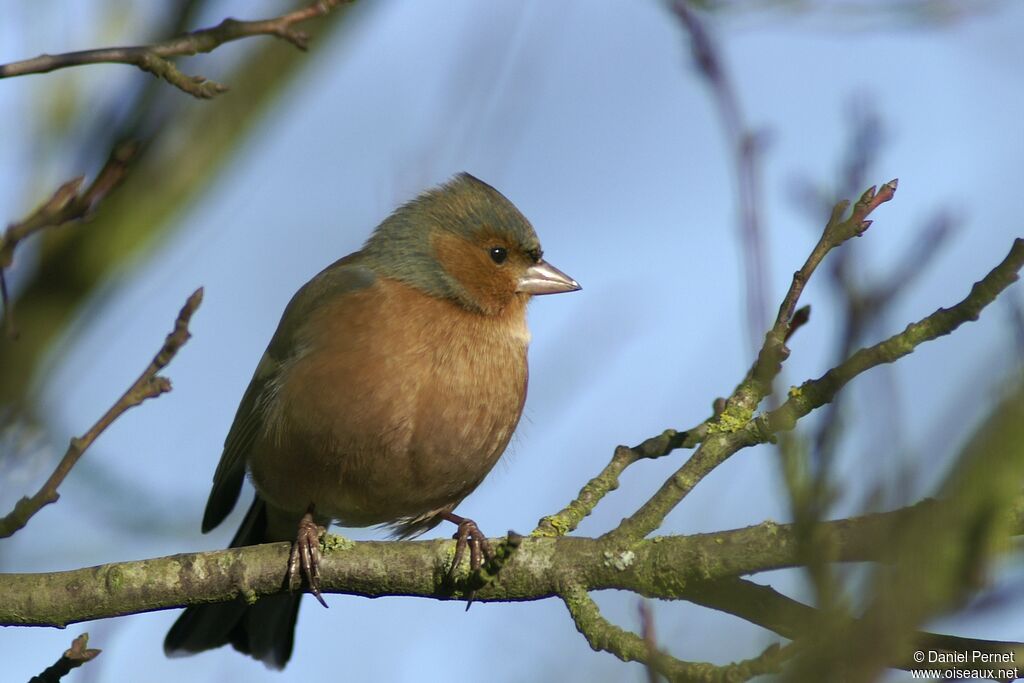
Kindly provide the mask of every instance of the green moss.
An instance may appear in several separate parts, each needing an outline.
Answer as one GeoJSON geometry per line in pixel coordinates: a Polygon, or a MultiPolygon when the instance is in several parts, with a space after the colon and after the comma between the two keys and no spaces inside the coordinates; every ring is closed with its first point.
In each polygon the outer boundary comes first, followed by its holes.
{"type": "Polygon", "coordinates": [[[325,533],[321,539],[321,549],[325,552],[331,552],[348,550],[355,547],[355,542],[343,536],[335,534],[327,534],[325,533]]]}
{"type": "Polygon", "coordinates": [[[741,429],[749,422],[753,415],[753,411],[734,405],[730,405],[720,414],[716,420],[708,424],[708,435],[719,433],[730,433],[735,432],[741,429]]]}
{"type": "Polygon", "coordinates": [[[123,586],[125,577],[120,568],[116,566],[111,566],[105,573],[105,582],[108,592],[116,592],[123,586]]]}
{"type": "Polygon", "coordinates": [[[642,584],[650,589],[650,595],[655,595],[666,598],[679,597],[683,595],[688,586],[687,573],[681,571],[677,573],[669,572],[646,572],[642,579],[642,584]]]}
{"type": "Polygon", "coordinates": [[[562,536],[569,532],[572,524],[560,514],[543,517],[538,524],[538,527],[530,535],[534,537],[555,537],[562,536]]]}

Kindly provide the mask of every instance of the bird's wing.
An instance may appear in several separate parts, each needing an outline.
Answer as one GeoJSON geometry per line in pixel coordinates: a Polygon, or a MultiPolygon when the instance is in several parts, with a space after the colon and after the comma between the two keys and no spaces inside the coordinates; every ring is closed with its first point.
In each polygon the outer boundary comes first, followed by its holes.
{"type": "Polygon", "coordinates": [[[265,406],[273,397],[276,380],[281,369],[300,349],[298,337],[305,321],[323,300],[367,288],[375,282],[376,276],[371,269],[359,264],[360,253],[357,252],[336,262],[322,271],[298,291],[287,306],[273,338],[264,354],[242,399],[226,439],[224,449],[213,479],[213,484],[204,514],[202,529],[204,533],[218,526],[230,512],[237,501],[244,478],[247,456],[264,425],[265,406]]]}
{"type": "Polygon", "coordinates": [[[244,478],[246,457],[262,424],[262,411],[260,405],[276,374],[277,366],[267,351],[263,356],[239,406],[225,441],[224,449],[213,478],[213,484],[203,517],[202,532],[206,533],[220,524],[231,511],[237,501],[244,478]]]}

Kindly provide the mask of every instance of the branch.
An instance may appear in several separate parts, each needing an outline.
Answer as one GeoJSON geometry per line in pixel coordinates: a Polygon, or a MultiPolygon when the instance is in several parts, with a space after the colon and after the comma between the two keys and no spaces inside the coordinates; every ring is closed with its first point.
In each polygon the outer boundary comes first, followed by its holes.
{"type": "Polygon", "coordinates": [[[71,648],[65,651],[60,659],[53,665],[45,670],[40,674],[30,679],[28,683],[58,683],[62,677],[68,674],[72,670],[97,657],[102,651],[98,649],[87,649],[88,639],[88,634],[84,633],[73,640],[71,648]]]}
{"type": "Polygon", "coordinates": [[[618,488],[619,478],[625,469],[641,459],[653,459],[664,456],[678,448],[686,448],[695,446],[706,432],[706,422],[696,428],[683,432],[670,429],[655,437],[651,437],[635,447],[617,446],[609,464],[583,487],[577,497],[565,508],[559,512],[542,518],[532,535],[554,537],[571,533],[608,493],[618,488]]]}
{"type": "Polygon", "coordinates": [[[45,506],[57,501],[59,497],[57,489],[80,458],[102,432],[122,414],[131,408],[171,390],[171,383],[169,379],[158,374],[173,358],[190,337],[188,324],[193,314],[202,301],[203,289],[199,288],[190,296],[179,313],[173,330],[167,336],[163,345],[148,366],[129,388],[85,434],[80,437],[72,438],[68,449],[55,470],[35,495],[19,500],[14,509],[0,520],[0,538],[9,537],[25,526],[31,517],[45,506]]]}
{"type": "Polygon", "coordinates": [[[644,638],[613,624],[603,617],[598,606],[584,589],[571,585],[561,596],[578,630],[585,638],[593,650],[609,652],[625,662],[638,662],[647,664],[650,671],[655,671],[674,682],[710,683],[715,682],[736,682],[745,681],[760,675],[779,672],[787,652],[774,644],[757,657],[737,663],[721,666],[703,662],[686,662],[653,648],[644,638]]]}
{"type": "Polygon", "coordinates": [[[894,529],[884,548],[883,563],[872,573],[866,600],[858,619],[834,618],[821,621],[815,630],[814,645],[801,654],[793,668],[794,680],[804,680],[797,674],[820,670],[823,662],[849,682],[876,680],[885,665],[909,652],[918,625],[961,606],[988,581],[989,574],[1008,549],[1007,539],[1019,523],[1020,484],[1024,477],[1024,391],[1019,387],[1004,398],[977,430],[939,486],[943,502],[928,515],[914,518],[894,529]]]}
{"type": "Polygon", "coordinates": [[[320,0],[309,6],[271,19],[248,21],[241,21],[229,18],[214,27],[199,30],[174,38],[144,46],[102,48],[51,55],[47,53],[31,59],[0,65],[0,78],[43,73],[74,66],[103,63],[118,63],[132,65],[163,79],[183,91],[200,99],[208,99],[227,91],[226,86],[200,76],[189,76],[180,71],[168,58],[211,52],[222,44],[253,36],[266,35],[280,38],[303,50],[308,47],[308,35],[294,28],[295,24],[325,15],[341,3],[354,0],[320,0]]]}
{"type": "MultiPolygon", "coordinates": [[[[454,592],[446,578],[454,549],[453,541],[354,542],[328,535],[320,568],[323,592],[375,597],[393,595],[443,599],[465,599],[472,590],[476,601],[490,602],[539,600],[560,595],[565,586],[574,585],[586,590],[621,589],[652,598],[690,599],[692,585],[753,573],[800,566],[796,526],[766,522],[754,526],[709,534],[656,537],[624,545],[608,538],[526,537],[501,570],[497,580],[484,585],[470,584],[464,567],[453,582],[465,589],[454,592]]],[[[71,623],[175,607],[276,594],[284,590],[290,543],[273,544],[187,554],[50,573],[0,574],[0,625],[65,626],[71,623]]],[[[930,501],[896,511],[822,523],[821,535],[835,550],[834,561],[847,562],[882,560],[887,538],[914,520],[931,518],[942,501],[930,501]]],[[[1024,529],[1024,505],[1007,534],[1021,534],[1024,529]]]]}
{"type": "MultiPolygon", "coordinates": [[[[819,610],[783,595],[771,587],[736,578],[696,585],[686,596],[687,601],[736,616],[746,621],[760,626],[788,639],[797,640],[808,636],[820,622],[819,610]]],[[[975,651],[991,655],[1010,655],[1017,662],[1024,661],[1024,644],[1018,642],[985,640],[928,632],[917,632],[910,648],[914,651],[953,653],[971,653],[975,651]]],[[[904,670],[924,668],[910,654],[891,665],[904,670]]],[[[943,669],[969,671],[978,669],[969,662],[953,663],[943,665],[943,669]]]]}
{"type": "MultiPolygon", "coordinates": [[[[813,628],[814,610],[766,588],[735,579],[739,574],[799,565],[795,526],[768,523],[723,533],[646,539],[625,548],[607,540],[569,537],[524,539],[495,582],[479,588],[474,597],[478,601],[524,601],[569,596],[576,623],[591,644],[628,659],[634,651],[649,658],[650,647],[642,638],[610,625],[588,607],[588,590],[624,589],[649,597],[685,600],[740,616],[790,639],[807,637],[813,628]]],[[[70,571],[35,574],[0,574],[0,625],[65,626],[70,623],[183,606],[241,599],[249,601],[284,590],[290,543],[273,544],[118,563],[70,571]]],[[[455,544],[451,541],[353,542],[330,535],[325,540],[321,568],[324,591],[372,597],[395,595],[442,599],[468,599],[468,591],[453,595],[445,582],[455,544]]],[[[839,561],[877,560],[886,554],[887,540],[946,506],[946,501],[930,501],[904,510],[822,524],[823,535],[838,551],[833,557],[839,561]]],[[[784,652],[770,653],[723,668],[669,659],[655,663],[662,674],[677,670],[688,675],[672,680],[736,680],[722,677],[692,677],[703,671],[757,671],[780,664],[784,652]]],[[[978,641],[923,633],[914,643],[917,649],[996,652],[1022,651],[1024,644],[978,641]]],[[[1021,505],[1010,533],[1021,533],[1024,509],[1021,505]]],[[[900,650],[894,658],[908,662],[909,650],[900,650]]],[[[455,583],[467,584],[464,570],[455,583]]]]}
{"type": "Polygon", "coordinates": [[[966,322],[977,320],[981,311],[995,299],[1001,292],[1018,279],[1018,272],[1024,265],[1024,240],[1017,238],[1003,261],[973,286],[966,298],[950,308],[941,308],[919,321],[908,325],[903,331],[873,346],[860,349],[845,361],[817,379],[809,380],[790,390],[788,400],[781,406],[758,419],[766,440],[771,433],[792,429],[798,420],[813,410],[831,401],[835,394],[853,378],[878,365],[893,362],[910,353],[919,345],[950,333],[966,322]]]}
{"type": "Polygon", "coordinates": [[[727,402],[726,412],[733,411],[751,412],[771,390],[771,383],[781,370],[781,364],[789,355],[785,343],[799,299],[807,282],[828,253],[848,240],[864,233],[873,222],[866,218],[880,205],[892,199],[897,188],[898,181],[894,178],[878,190],[873,186],[864,192],[846,219],[842,219],[849,206],[849,202],[843,201],[836,204],[821,236],[801,268],[794,273],[791,284],[781,304],[774,324],[768,334],[748,377],[727,402]]]}
{"type": "Polygon", "coordinates": [[[655,663],[665,656],[658,645],[653,613],[647,601],[640,601],[638,610],[641,621],[641,629],[640,634],[646,649],[646,670],[648,683],[658,683],[661,675],[655,663]]]}
{"type": "MultiPolygon", "coordinates": [[[[967,297],[949,309],[942,308],[920,321],[911,324],[902,332],[874,346],[862,349],[820,378],[807,381],[790,391],[790,397],[782,406],[756,419],[738,424],[739,419],[724,412],[695,453],[645,504],[607,535],[617,537],[642,538],[659,527],[667,514],[712,470],[742,448],[771,440],[776,432],[792,429],[798,420],[814,409],[828,403],[843,386],[856,376],[877,365],[892,362],[912,352],[918,345],[950,333],[966,321],[978,319],[982,309],[1018,278],[1017,272],[1024,266],[1024,240],[1017,238],[1005,259],[973,286],[967,297]]],[[[789,297],[780,310],[779,320],[788,319],[799,295],[800,283],[807,281],[797,272],[789,297]]],[[[848,224],[856,225],[862,199],[848,224]]],[[[748,382],[744,382],[729,401],[736,399],[748,382]]],[[[766,338],[765,348],[769,347],[774,330],[766,338]]],[[[778,349],[785,350],[780,341],[778,349]]],[[[781,329],[781,340],[786,336],[781,329]]]]}
{"type": "Polygon", "coordinates": [[[14,337],[13,309],[8,295],[4,271],[12,265],[15,251],[20,242],[33,234],[42,230],[89,218],[100,201],[119,185],[125,176],[128,166],[138,151],[138,145],[132,142],[115,145],[104,165],[91,184],[83,192],[79,192],[84,178],[80,176],[65,183],[45,202],[23,220],[9,225],[0,237],[0,297],[3,303],[6,328],[9,336],[14,337]]]}
{"type": "Polygon", "coordinates": [[[745,125],[735,87],[727,73],[721,56],[709,33],[687,0],[675,0],[670,8],[689,35],[692,56],[698,70],[709,86],[718,109],[723,128],[733,148],[740,213],[738,231],[745,259],[747,320],[752,350],[757,349],[758,335],[766,328],[767,289],[763,234],[760,224],[760,195],[759,158],[760,147],[757,135],[745,125]]]}

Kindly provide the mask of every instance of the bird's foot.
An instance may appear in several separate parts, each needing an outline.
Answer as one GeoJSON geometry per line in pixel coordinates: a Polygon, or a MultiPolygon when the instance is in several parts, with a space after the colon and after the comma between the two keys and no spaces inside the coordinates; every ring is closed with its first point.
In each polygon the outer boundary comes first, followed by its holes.
{"type": "Polygon", "coordinates": [[[446,577],[450,580],[454,577],[454,573],[462,561],[468,547],[470,555],[470,569],[474,572],[482,566],[485,559],[489,560],[493,558],[494,552],[487,538],[479,529],[477,525],[473,520],[450,513],[443,513],[443,518],[457,525],[458,529],[452,538],[456,540],[456,546],[452,564],[446,577]]]}
{"type": "Polygon", "coordinates": [[[321,594],[320,583],[319,563],[321,558],[320,543],[321,538],[326,531],[325,527],[318,524],[314,517],[314,508],[311,504],[309,509],[299,522],[297,536],[291,550],[288,568],[289,584],[292,589],[299,588],[304,576],[311,592],[324,608],[328,607],[321,594]]]}
{"type": "MultiPolygon", "coordinates": [[[[446,576],[446,580],[449,584],[453,582],[455,572],[461,563],[467,548],[469,549],[471,572],[476,573],[482,566],[485,559],[490,562],[494,557],[494,552],[487,538],[480,530],[474,521],[449,512],[442,515],[444,519],[456,524],[458,528],[453,537],[456,541],[456,547],[452,563],[446,576]]],[[[472,604],[475,596],[475,590],[469,590],[468,595],[467,611],[472,604]]]]}

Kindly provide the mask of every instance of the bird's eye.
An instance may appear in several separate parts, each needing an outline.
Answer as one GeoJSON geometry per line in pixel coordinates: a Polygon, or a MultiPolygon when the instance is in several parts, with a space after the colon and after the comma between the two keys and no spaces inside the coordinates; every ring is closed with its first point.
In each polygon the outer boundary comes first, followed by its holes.
{"type": "Polygon", "coordinates": [[[508,255],[506,249],[502,247],[494,247],[489,250],[490,258],[497,264],[503,264],[506,260],[508,255]]]}

